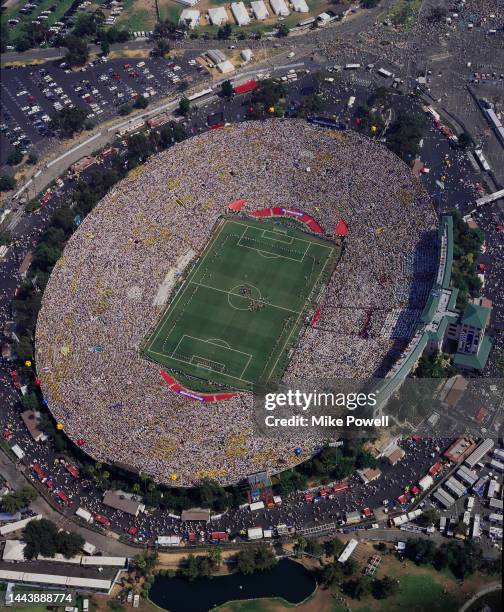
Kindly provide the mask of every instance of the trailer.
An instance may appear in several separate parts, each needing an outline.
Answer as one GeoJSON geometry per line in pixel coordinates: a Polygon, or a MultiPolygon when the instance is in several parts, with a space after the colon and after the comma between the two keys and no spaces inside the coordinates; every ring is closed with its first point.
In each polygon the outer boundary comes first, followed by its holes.
{"type": "Polygon", "coordinates": [[[475,539],[479,539],[481,536],[481,518],[479,514],[475,514],[473,523],[472,532],[472,538],[475,539]]]}

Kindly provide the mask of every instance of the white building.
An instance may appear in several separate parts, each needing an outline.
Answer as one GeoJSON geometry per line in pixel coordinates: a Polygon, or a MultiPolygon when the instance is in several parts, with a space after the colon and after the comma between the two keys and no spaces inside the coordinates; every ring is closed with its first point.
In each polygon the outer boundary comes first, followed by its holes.
{"type": "Polygon", "coordinates": [[[180,25],[188,23],[190,29],[194,29],[198,25],[200,16],[200,11],[196,10],[188,9],[184,9],[181,14],[179,20],[180,25]]]}
{"type": "Polygon", "coordinates": [[[292,7],[295,12],[305,13],[309,12],[309,8],[305,0],[291,0],[292,7]]]}
{"type": "Polygon", "coordinates": [[[273,11],[276,16],[287,16],[291,13],[290,12],[286,3],[285,0],[270,0],[270,4],[273,11]]]}
{"type": "Polygon", "coordinates": [[[345,563],[350,557],[356,548],[359,542],[355,539],[351,539],[341,554],[338,558],[338,562],[341,563],[345,563]]]}
{"type": "Polygon", "coordinates": [[[247,532],[248,538],[249,540],[262,539],[263,537],[263,531],[262,527],[251,527],[253,528],[248,528],[247,532]]]}
{"type": "Polygon", "coordinates": [[[264,20],[269,17],[269,13],[267,8],[263,0],[253,0],[251,3],[251,7],[254,15],[257,20],[264,20]]]}
{"type": "Polygon", "coordinates": [[[231,4],[231,10],[236,21],[238,26],[244,26],[249,24],[251,20],[247,10],[243,2],[236,2],[231,4]]]}
{"type": "Polygon", "coordinates": [[[228,60],[224,60],[226,61],[221,62],[216,65],[217,69],[223,74],[227,74],[233,72],[234,72],[235,68],[233,64],[228,60]]]}
{"type": "Polygon", "coordinates": [[[211,24],[217,26],[222,26],[228,22],[228,17],[227,12],[225,8],[221,6],[222,7],[212,8],[208,9],[208,13],[211,24]]]}
{"type": "Polygon", "coordinates": [[[178,546],[180,543],[181,539],[179,536],[171,535],[169,536],[159,536],[156,541],[157,544],[161,546],[178,546]]]}
{"type": "Polygon", "coordinates": [[[250,62],[253,57],[253,53],[251,49],[243,49],[240,53],[240,55],[244,62],[250,62]]]}

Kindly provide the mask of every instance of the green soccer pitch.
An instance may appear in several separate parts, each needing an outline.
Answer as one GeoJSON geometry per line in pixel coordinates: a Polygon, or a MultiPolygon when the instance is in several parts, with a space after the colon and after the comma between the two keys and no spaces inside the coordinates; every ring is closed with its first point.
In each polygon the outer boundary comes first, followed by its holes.
{"type": "Polygon", "coordinates": [[[304,321],[313,308],[321,287],[330,278],[340,251],[338,244],[302,231],[294,222],[284,223],[223,217],[219,221],[212,237],[204,252],[178,288],[153,332],[147,339],[143,351],[144,356],[173,372],[180,383],[194,390],[213,391],[216,384],[235,389],[249,390],[256,384],[278,379],[287,365],[289,351],[295,344],[304,321]]]}

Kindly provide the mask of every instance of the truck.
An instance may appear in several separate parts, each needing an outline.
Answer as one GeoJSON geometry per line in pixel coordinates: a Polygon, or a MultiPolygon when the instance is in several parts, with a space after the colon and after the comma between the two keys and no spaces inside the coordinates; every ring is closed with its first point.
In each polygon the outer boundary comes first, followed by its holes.
{"type": "Polygon", "coordinates": [[[474,506],[475,498],[474,496],[469,496],[467,500],[467,507],[466,505],[467,510],[469,513],[472,512],[474,506]]]}

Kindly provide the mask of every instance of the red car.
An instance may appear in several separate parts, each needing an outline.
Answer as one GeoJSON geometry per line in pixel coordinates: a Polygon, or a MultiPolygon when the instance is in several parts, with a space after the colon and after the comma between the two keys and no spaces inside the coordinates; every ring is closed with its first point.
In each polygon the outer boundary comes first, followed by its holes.
{"type": "Polygon", "coordinates": [[[137,535],[138,531],[138,528],[134,527],[131,527],[127,529],[127,533],[132,536],[133,536],[137,535]]]}
{"type": "Polygon", "coordinates": [[[110,527],[112,525],[111,524],[110,520],[106,517],[102,515],[98,514],[96,514],[94,518],[97,523],[106,527],[110,527]]]}
{"type": "Polygon", "coordinates": [[[57,501],[59,501],[65,505],[67,506],[71,506],[71,501],[65,493],[60,490],[58,491],[57,491],[55,495],[57,499],[57,501]]]}
{"type": "Polygon", "coordinates": [[[31,467],[37,477],[41,480],[45,478],[46,478],[46,474],[38,464],[34,463],[31,467]]]}
{"type": "Polygon", "coordinates": [[[78,479],[80,477],[80,473],[78,469],[76,467],[69,463],[68,462],[65,466],[66,469],[71,475],[74,479],[78,479]]]}

